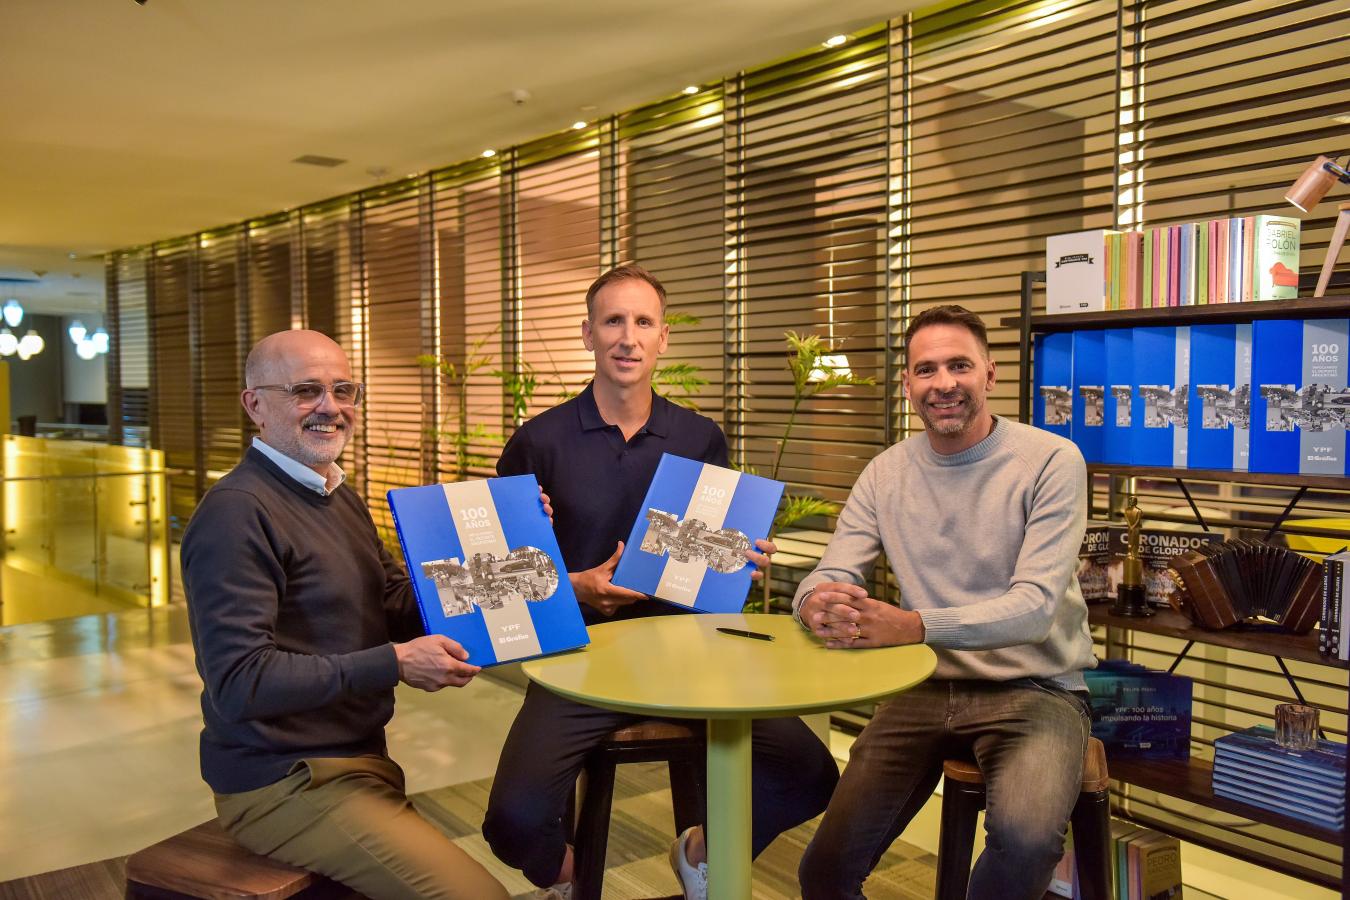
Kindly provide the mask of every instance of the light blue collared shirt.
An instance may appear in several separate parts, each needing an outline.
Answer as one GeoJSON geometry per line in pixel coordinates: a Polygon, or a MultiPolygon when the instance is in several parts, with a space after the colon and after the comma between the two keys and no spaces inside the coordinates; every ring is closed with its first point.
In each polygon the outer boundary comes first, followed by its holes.
{"type": "Polygon", "coordinates": [[[253,436],[251,445],[260,451],[285,472],[303,486],[323,496],[328,496],[340,486],[345,479],[345,474],[336,463],[331,464],[329,475],[326,480],[312,469],[271,447],[258,436],[253,436]]]}

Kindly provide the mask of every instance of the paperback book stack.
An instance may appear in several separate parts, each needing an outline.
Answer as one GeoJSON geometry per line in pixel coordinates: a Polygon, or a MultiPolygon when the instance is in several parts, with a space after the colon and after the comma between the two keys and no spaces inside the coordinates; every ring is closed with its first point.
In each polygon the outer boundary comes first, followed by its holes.
{"type": "Polygon", "coordinates": [[[1240,802],[1333,830],[1342,830],[1344,826],[1346,767],[1346,745],[1321,739],[1315,747],[1303,751],[1282,747],[1276,742],[1274,729],[1268,726],[1256,726],[1216,739],[1213,771],[1213,791],[1216,796],[1240,802]]]}
{"type": "Polygon", "coordinates": [[[1122,660],[1106,660],[1084,673],[1090,695],[1093,722],[1091,734],[1103,742],[1109,758],[1157,759],[1188,758],[1190,747],[1192,685],[1191,679],[1122,660]]]}
{"type": "Polygon", "coordinates": [[[1084,312],[1289,299],[1297,297],[1300,242],[1300,220],[1284,216],[1258,215],[1165,226],[1139,231],[1091,230],[1047,238],[1047,313],[1084,312]]]}

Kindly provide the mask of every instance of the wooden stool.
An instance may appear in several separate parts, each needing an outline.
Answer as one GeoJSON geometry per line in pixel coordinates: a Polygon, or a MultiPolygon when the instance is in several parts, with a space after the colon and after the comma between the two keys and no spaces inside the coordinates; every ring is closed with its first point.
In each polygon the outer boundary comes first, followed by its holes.
{"type": "MultiPolygon", "coordinates": [[[[976,763],[964,760],[944,761],[944,786],[939,844],[936,900],[965,900],[970,876],[974,835],[978,812],[985,807],[986,799],[984,778],[976,763]]],[[[1081,792],[1071,814],[1075,861],[1084,900],[1109,900],[1113,896],[1110,860],[1109,781],[1104,748],[1099,739],[1089,738],[1084,758],[1081,792]]]]}
{"type": "Polygon", "coordinates": [[[703,762],[706,751],[703,729],[662,721],[645,721],[612,732],[585,760],[580,814],[575,821],[573,892],[574,900],[601,900],[616,766],[625,763],[665,761],[668,765],[676,834],[702,822],[704,803],[704,775],[703,762]]]}
{"type": "Polygon", "coordinates": [[[213,820],[176,835],[129,856],[126,868],[126,897],[148,900],[178,900],[182,898],[203,898],[207,900],[242,900],[247,897],[277,900],[294,897],[306,900],[356,898],[360,895],[337,883],[316,874],[255,854],[239,845],[225,833],[217,821],[213,820]]]}

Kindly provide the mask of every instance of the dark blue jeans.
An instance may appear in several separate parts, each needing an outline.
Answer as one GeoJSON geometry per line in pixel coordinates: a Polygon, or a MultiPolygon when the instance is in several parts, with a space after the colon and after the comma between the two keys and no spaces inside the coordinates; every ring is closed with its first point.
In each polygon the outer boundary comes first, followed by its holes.
{"type": "MultiPolygon", "coordinates": [[[[520,871],[534,884],[544,888],[554,882],[566,852],[566,833],[561,819],[586,755],[613,730],[650,718],[607,711],[565,699],[532,683],[505,742],[492,786],[482,832],[497,858],[520,871]]],[[[756,856],[781,833],[818,816],[825,809],[838,778],[837,764],[825,746],[799,718],[759,719],[752,724],[752,851],[756,856]]]]}
{"type": "Polygon", "coordinates": [[[973,867],[969,898],[1042,898],[1062,851],[1068,820],[1081,786],[1082,760],[1091,728],[1087,705],[1079,695],[1029,680],[1004,683],[931,680],[883,704],[855,742],[848,763],[819,828],[800,863],[799,876],[804,898],[861,898],[863,883],[884,853],[928,799],[941,777],[944,759],[973,756],[986,776],[986,848],[973,867]]]}

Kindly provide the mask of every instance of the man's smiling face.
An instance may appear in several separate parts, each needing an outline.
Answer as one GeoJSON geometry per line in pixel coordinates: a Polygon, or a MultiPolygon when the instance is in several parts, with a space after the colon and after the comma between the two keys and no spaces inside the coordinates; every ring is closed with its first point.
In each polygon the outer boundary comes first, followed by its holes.
{"type": "Polygon", "coordinates": [[[910,340],[907,364],[903,379],[905,394],[924,423],[933,448],[939,453],[950,454],[966,449],[986,437],[991,419],[986,410],[986,396],[995,384],[995,366],[971,331],[959,324],[930,324],[919,329],[910,340]]]}
{"type": "Polygon", "coordinates": [[[595,379],[616,388],[649,386],[660,355],[667,347],[668,326],[664,323],[660,297],[650,284],[635,278],[626,278],[609,283],[594,296],[590,317],[582,323],[583,343],[595,355],[595,379]]]}
{"type": "Polygon", "coordinates": [[[259,428],[261,438],[268,445],[325,476],[350,440],[355,425],[355,406],[337,404],[330,389],[335,383],[352,381],[350,365],[342,349],[325,335],[311,331],[289,331],[270,336],[258,349],[262,351],[261,372],[253,387],[246,388],[241,398],[247,412],[259,428]],[[256,384],[284,385],[315,381],[329,388],[315,405],[307,406],[294,400],[284,391],[256,389],[256,384]]]}

